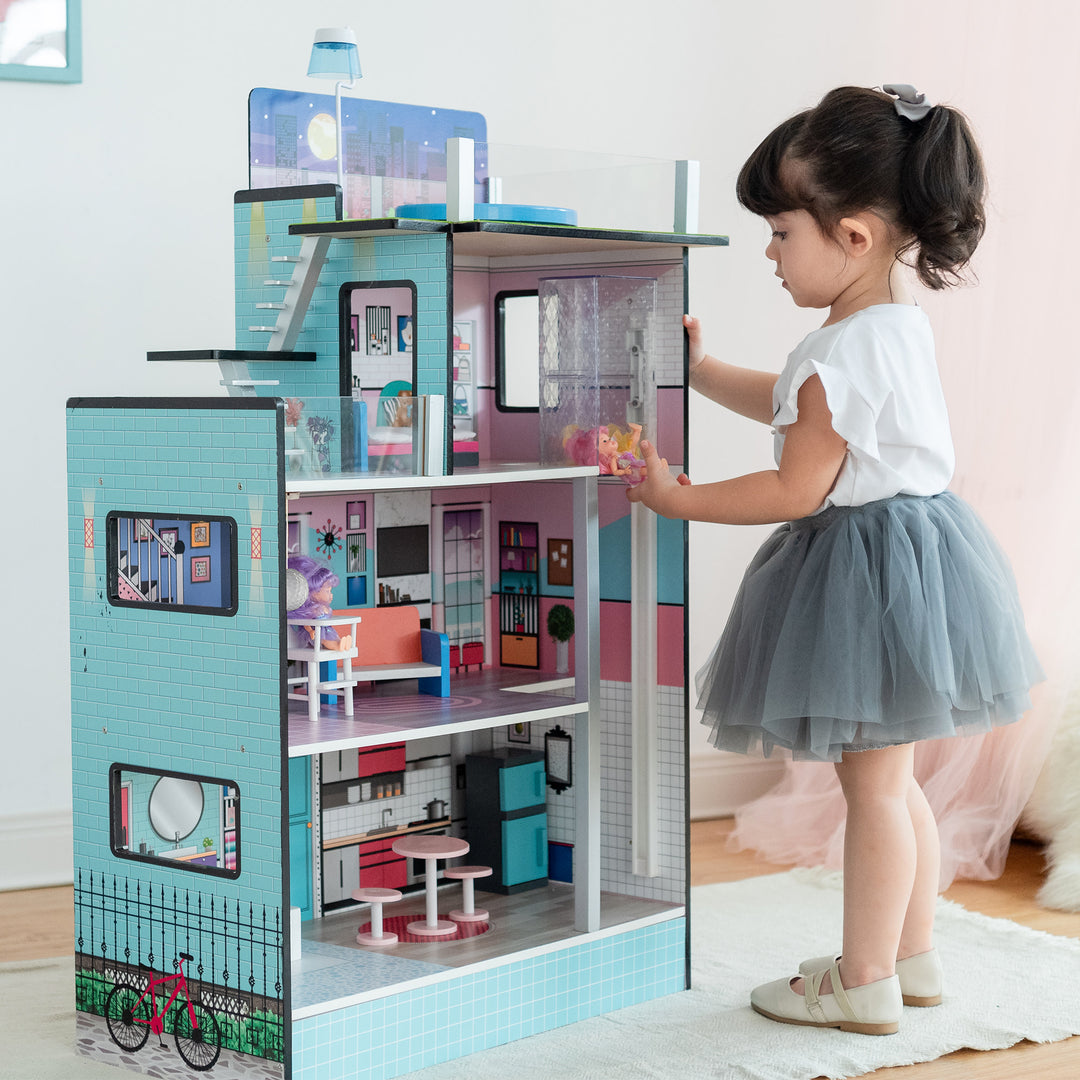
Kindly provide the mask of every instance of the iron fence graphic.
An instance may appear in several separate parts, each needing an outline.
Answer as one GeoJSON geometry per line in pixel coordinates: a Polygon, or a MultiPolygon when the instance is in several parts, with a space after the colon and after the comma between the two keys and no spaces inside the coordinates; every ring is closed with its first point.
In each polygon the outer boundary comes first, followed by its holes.
{"type": "MultiPolygon", "coordinates": [[[[193,889],[161,885],[79,870],[75,882],[76,1009],[104,1016],[105,1001],[113,987],[121,982],[145,990],[151,972],[175,974],[180,951],[195,957],[185,970],[189,997],[214,1013],[221,1030],[223,1047],[279,1062],[284,1060],[283,983],[283,934],[280,909],[225,898],[193,889]]],[[[172,1019],[179,1014],[175,1005],[165,1018],[165,1031],[172,1033],[172,1019]]],[[[168,994],[158,1002],[164,1008],[168,994]]]]}

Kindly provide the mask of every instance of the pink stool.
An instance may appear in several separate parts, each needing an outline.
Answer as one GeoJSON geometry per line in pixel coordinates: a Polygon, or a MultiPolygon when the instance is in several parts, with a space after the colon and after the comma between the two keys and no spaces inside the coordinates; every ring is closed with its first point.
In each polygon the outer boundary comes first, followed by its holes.
{"type": "Polygon", "coordinates": [[[474,909],[474,879],[490,876],[493,872],[491,867],[477,865],[449,867],[444,869],[444,878],[461,879],[463,887],[463,910],[454,910],[449,912],[450,919],[456,922],[463,922],[482,921],[488,919],[489,911],[482,909],[474,909]]]}
{"type": "Polygon", "coordinates": [[[398,940],[398,936],[391,932],[383,932],[382,904],[395,902],[402,899],[402,894],[399,890],[378,887],[362,888],[353,891],[351,895],[354,900],[369,903],[371,907],[371,933],[358,933],[355,938],[359,944],[371,947],[383,947],[395,944],[398,940]]]}

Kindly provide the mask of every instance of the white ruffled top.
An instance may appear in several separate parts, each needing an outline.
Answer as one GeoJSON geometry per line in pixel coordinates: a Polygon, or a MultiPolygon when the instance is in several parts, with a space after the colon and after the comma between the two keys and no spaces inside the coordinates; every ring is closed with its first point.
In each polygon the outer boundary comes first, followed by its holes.
{"type": "Polygon", "coordinates": [[[779,465],[788,426],[798,418],[797,394],[805,380],[816,373],[822,382],[835,430],[847,441],[847,454],[837,479],[822,507],[859,505],[899,494],[932,495],[944,491],[954,472],[955,456],[929,321],[922,309],[914,305],[884,304],[867,307],[839,322],[810,333],[790,355],[773,391],[775,461],[779,465]]]}

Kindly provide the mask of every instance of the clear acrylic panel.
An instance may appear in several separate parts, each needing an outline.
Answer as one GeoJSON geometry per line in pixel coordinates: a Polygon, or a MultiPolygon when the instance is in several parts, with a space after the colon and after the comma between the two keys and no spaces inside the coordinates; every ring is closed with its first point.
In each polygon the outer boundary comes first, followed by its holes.
{"type": "Polygon", "coordinates": [[[654,433],[656,414],[655,381],[650,357],[651,329],[656,303],[656,280],[649,278],[623,276],[586,276],[542,279],[539,284],[540,310],[540,439],[542,464],[598,464],[602,475],[619,475],[632,481],[642,466],[637,448],[640,438],[654,433]]]}
{"type": "Polygon", "coordinates": [[[287,478],[297,480],[321,479],[331,475],[382,474],[411,475],[441,475],[445,470],[445,397],[441,395],[400,395],[389,397],[358,391],[355,397],[286,398],[285,458],[287,478]]]}

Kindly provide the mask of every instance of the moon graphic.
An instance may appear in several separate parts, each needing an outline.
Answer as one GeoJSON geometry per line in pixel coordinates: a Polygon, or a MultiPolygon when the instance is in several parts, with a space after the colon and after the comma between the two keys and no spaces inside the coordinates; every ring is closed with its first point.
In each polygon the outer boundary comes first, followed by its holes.
{"type": "Polygon", "coordinates": [[[307,133],[309,147],[316,158],[323,161],[333,159],[336,155],[336,120],[327,113],[319,113],[312,118],[308,126],[307,133]]]}

